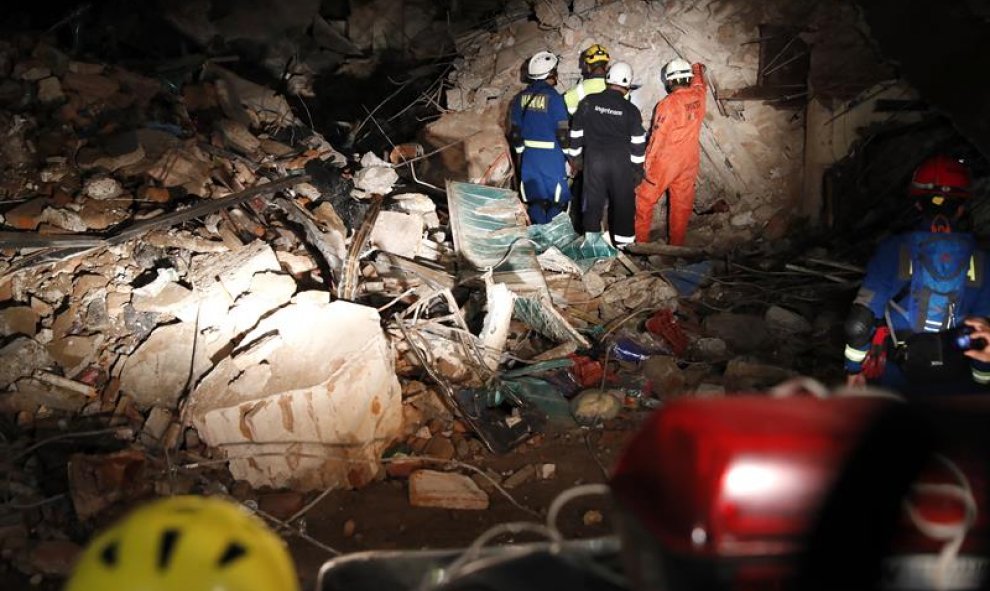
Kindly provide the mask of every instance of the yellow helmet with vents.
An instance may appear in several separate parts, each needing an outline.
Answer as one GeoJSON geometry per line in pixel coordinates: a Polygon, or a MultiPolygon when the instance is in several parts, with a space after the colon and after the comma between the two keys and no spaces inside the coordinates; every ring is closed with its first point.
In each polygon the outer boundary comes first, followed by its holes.
{"type": "Polygon", "coordinates": [[[136,510],[90,542],[76,566],[64,591],[298,591],[299,585],[291,559],[283,541],[258,518],[239,505],[221,499],[192,496],[180,496],[155,501],[136,510]]]}

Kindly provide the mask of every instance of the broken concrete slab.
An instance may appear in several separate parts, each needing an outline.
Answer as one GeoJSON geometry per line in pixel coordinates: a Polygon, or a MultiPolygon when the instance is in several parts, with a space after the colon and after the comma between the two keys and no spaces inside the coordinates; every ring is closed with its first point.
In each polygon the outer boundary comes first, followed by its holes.
{"type": "Polygon", "coordinates": [[[36,336],[40,316],[38,312],[29,306],[13,306],[0,310],[0,336],[5,337],[15,335],[23,335],[31,337],[36,336]]]}
{"type": "Polygon", "coordinates": [[[137,289],[132,293],[131,304],[136,311],[147,312],[176,317],[185,322],[195,322],[199,299],[193,291],[173,281],[168,281],[158,289],[153,290],[137,289]]]}
{"type": "Polygon", "coordinates": [[[239,348],[220,360],[189,397],[186,414],[205,442],[226,452],[232,475],[256,486],[288,487],[300,491],[363,486],[372,480],[380,468],[378,458],[391,441],[401,435],[401,390],[392,367],[392,354],[380,326],[380,319],[376,309],[345,302],[319,303],[303,300],[275,311],[244,337],[239,348]],[[243,369],[237,360],[246,354],[254,360],[243,369]],[[263,355],[253,354],[256,346],[265,348],[263,355]],[[274,333],[279,337],[276,343],[269,339],[274,333]]]}
{"type": "Polygon", "coordinates": [[[221,332],[228,332],[232,336],[238,335],[254,327],[262,316],[289,302],[298,287],[291,276],[279,273],[267,272],[260,272],[253,276],[248,291],[237,299],[224,320],[221,324],[221,332]]]}
{"type": "Polygon", "coordinates": [[[22,377],[28,377],[37,370],[52,366],[53,362],[45,347],[32,338],[21,336],[14,339],[0,349],[0,390],[5,389],[22,377]]]}
{"type": "Polygon", "coordinates": [[[130,395],[139,408],[149,408],[155,406],[173,408],[187,387],[193,368],[194,341],[196,337],[195,323],[181,322],[176,324],[160,326],[128,357],[121,371],[121,392],[130,395]]]}
{"type": "Polygon", "coordinates": [[[139,440],[146,446],[153,449],[161,448],[164,441],[164,436],[172,423],[173,415],[172,411],[163,407],[155,406],[151,410],[139,436],[139,440]]]}
{"type": "Polygon", "coordinates": [[[464,510],[486,510],[489,505],[489,496],[469,477],[461,474],[428,470],[420,470],[411,474],[409,478],[409,501],[412,506],[464,510]]]}
{"type": "Polygon", "coordinates": [[[378,216],[371,233],[370,243],[381,250],[409,258],[414,258],[418,255],[423,238],[424,222],[423,217],[392,211],[381,211],[378,216]]]}
{"type": "Polygon", "coordinates": [[[254,274],[267,271],[280,272],[280,265],[274,251],[266,242],[258,240],[238,250],[216,255],[203,255],[195,258],[187,278],[196,289],[206,291],[219,281],[231,298],[235,299],[249,290],[254,274]]]}
{"type": "Polygon", "coordinates": [[[72,335],[55,339],[47,345],[49,355],[55,360],[68,376],[74,376],[86,366],[92,363],[98,355],[100,350],[106,339],[103,334],[85,335],[72,335]]]}

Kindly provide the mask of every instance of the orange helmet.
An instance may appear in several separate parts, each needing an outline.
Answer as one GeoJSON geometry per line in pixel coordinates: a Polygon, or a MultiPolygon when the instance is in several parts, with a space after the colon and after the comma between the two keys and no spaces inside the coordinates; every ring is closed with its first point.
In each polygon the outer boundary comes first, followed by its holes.
{"type": "Polygon", "coordinates": [[[922,197],[932,195],[937,195],[947,197],[969,197],[971,189],[971,175],[969,169],[960,161],[945,155],[936,155],[925,160],[916,170],[913,175],[909,191],[909,195],[922,197]]]}

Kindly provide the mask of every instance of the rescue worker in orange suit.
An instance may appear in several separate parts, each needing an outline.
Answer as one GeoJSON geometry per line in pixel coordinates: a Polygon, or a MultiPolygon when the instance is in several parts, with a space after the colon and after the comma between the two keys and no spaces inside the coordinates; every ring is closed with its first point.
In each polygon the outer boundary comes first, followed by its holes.
{"type": "Polygon", "coordinates": [[[605,79],[607,86],[603,92],[591,95],[582,100],[571,124],[569,156],[574,159],[583,158],[585,179],[582,224],[587,239],[601,232],[604,209],[608,205],[608,225],[614,246],[622,248],[634,242],[635,186],[641,178],[646,138],[639,109],[626,98],[632,84],[633,71],[627,63],[618,62],[610,68],[605,79]]]}
{"type": "Polygon", "coordinates": [[[854,301],[845,325],[846,336],[845,363],[849,386],[860,386],[870,382],[907,394],[961,394],[984,391],[990,382],[990,359],[985,356],[986,342],[967,357],[966,344],[960,344],[960,329],[967,325],[977,330],[971,337],[982,338],[989,327],[980,319],[990,315],[990,256],[977,246],[974,236],[966,230],[966,202],[970,196],[971,176],[965,165],[949,156],[939,155],[925,160],[914,173],[909,191],[920,218],[914,231],[893,235],[882,241],[868,264],[862,285],[854,301]]]}
{"type": "Polygon", "coordinates": [[[534,224],[545,224],[567,209],[570,198],[566,169],[566,159],[563,149],[567,146],[568,115],[563,97],[556,91],[558,58],[552,52],[542,51],[533,56],[527,63],[527,75],[532,83],[513,98],[510,110],[510,126],[509,139],[515,153],[519,155],[520,197],[527,206],[530,221],[534,224]]]}
{"type": "Polygon", "coordinates": [[[636,190],[636,213],[635,232],[637,242],[648,242],[655,207],[664,193],[669,191],[669,245],[683,245],[695,198],[695,184],[700,164],[700,130],[706,111],[706,90],[703,64],[691,65],[683,59],[675,59],[664,66],[661,75],[668,95],[658,103],[655,109],[646,156],[643,180],[636,190]]]}

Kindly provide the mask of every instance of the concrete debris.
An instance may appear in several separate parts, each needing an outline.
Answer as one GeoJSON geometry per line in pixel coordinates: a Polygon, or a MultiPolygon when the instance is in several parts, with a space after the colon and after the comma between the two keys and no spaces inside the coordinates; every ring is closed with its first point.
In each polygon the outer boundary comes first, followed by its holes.
{"type": "Polygon", "coordinates": [[[135,450],[125,450],[106,455],[96,455],[76,454],[70,457],[68,464],[68,478],[70,495],[76,514],[80,520],[87,520],[101,513],[118,502],[129,499],[136,499],[149,492],[150,482],[143,475],[148,460],[143,453],[135,450]]]}
{"type": "Polygon", "coordinates": [[[111,177],[94,177],[86,181],[83,189],[84,193],[89,197],[100,200],[116,198],[123,193],[123,189],[119,181],[111,177]]]}
{"type": "Polygon", "coordinates": [[[157,406],[152,408],[144,425],[138,440],[146,446],[153,449],[157,449],[163,447],[164,439],[166,433],[172,423],[173,415],[169,409],[157,406]]]}
{"type": "Polygon", "coordinates": [[[400,388],[392,367],[392,358],[374,309],[337,300],[329,304],[298,302],[276,311],[245,336],[238,348],[220,362],[190,395],[186,411],[205,443],[226,450],[232,475],[256,486],[290,487],[296,490],[360,487],[371,481],[379,470],[378,459],[386,444],[401,433],[400,388]],[[361,339],[341,339],[339,335],[366,335],[361,339]],[[278,342],[267,341],[262,337],[277,333],[278,342]],[[252,357],[250,363],[237,363],[246,356],[252,357]],[[264,347],[264,355],[259,355],[255,348],[264,347]]]}
{"type": "Polygon", "coordinates": [[[379,158],[373,153],[369,152],[364,155],[361,160],[362,169],[354,176],[354,197],[363,199],[369,198],[373,195],[386,195],[390,193],[394,185],[399,179],[398,173],[392,168],[390,164],[379,158]]]}
{"type": "Polygon", "coordinates": [[[727,366],[723,378],[723,382],[726,390],[734,392],[754,392],[768,389],[798,375],[796,371],[760,362],[752,358],[744,357],[739,357],[730,361],[727,366]]]}
{"type": "Polygon", "coordinates": [[[381,250],[409,258],[414,258],[419,254],[423,240],[424,220],[421,216],[389,211],[381,211],[377,218],[370,239],[371,244],[381,250]]]}
{"type": "Polygon", "coordinates": [[[395,207],[402,212],[422,218],[425,228],[430,229],[437,229],[440,225],[440,221],[437,214],[436,203],[426,195],[419,193],[406,193],[393,196],[395,203],[395,207]]]}
{"type": "Polygon", "coordinates": [[[409,481],[409,503],[415,507],[426,507],[461,510],[486,510],[489,505],[489,496],[469,477],[461,474],[428,470],[420,470],[411,474],[409,481]]]}
{"type": "Polygon", "coordinates": [[[516,488],[535,479],[538,473],[537,466],[533,464],[528,464],[507,477],[502,483],[503,487],[509,490],[516,488]]]}
{"type": "Polygon", "coordinates": [[[41,574],[49,576],[66,577],[70,574],[75,563],[83,549],[77,544],[67,540],[49,540],[38,543],[31,551],[29,562],[32,569],[41,574]]]}
{"type": "Polygon", "coordinates": [[[14,306],[0,310],[0,336],[6,337],[16,335],[22,335],[30,337],[34,337],[37,333],[38,324],[40,320],[40,314],[35,310],[28,306],[14,306]]]}
{"type": "Polygon", "coordinates": [[[19,336],[0,348],[0,357],[3,361],[0,365],[0,390],[6,389],[18,379],[32,375],[37,370],[52,366],[53,361],[44,346],[31,338],[23,336],[19,336]]]}
{"type": "Polygon", "coordinates": [[[704,321],[704,329],[709,335],[716,336],[724,341],[733,351],[745,353],[757,351],[768,344],[770,340],[770,334],[765,320],[757,316],[741,314],[719,313],[707,317],[704,321]]]}
{"type": "Polygon", "coordinates": [[[196,327],[194,323],[181,322],[176,324],[160,326],[126,359],[120,374],[121,382],[120,387],[122,392],[131,396],[140,408],[149,408],[155,406],[174,407],[179,399],[190,385],[193,373],[193,354],[195,349],[196,327]]]}
{"type": "Polygon", "coordinates": [[[643,374],[649,380],[652,392],[655,397],[664,400],[676,397],[682,394],[686,381],[684,374],[673,357],[662,355],[649,357],[643,364],[643,374]]]}
{"type": "Polygon", "coordinates": [[[577,422],[582,425],[594,425],[616,417],[621,409],[621,396],[614,392],[595,389],[583,391],[573,398],[571,402],[571,412],[577,422]]]}

